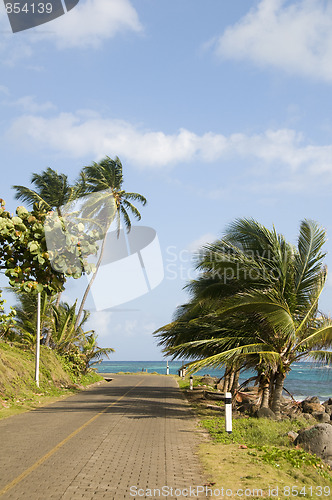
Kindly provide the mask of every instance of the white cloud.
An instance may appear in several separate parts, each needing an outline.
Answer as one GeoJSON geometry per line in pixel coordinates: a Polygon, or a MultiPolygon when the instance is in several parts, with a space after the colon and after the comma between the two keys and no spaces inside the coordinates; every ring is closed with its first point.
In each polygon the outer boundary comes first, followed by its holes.
{"type": "Polygon", "coordinates": [[[261,0],[257,7],[252,9],[237,23],[227,29],[215,44],[217,54],[223,58],[243,60],[250,60],[261,66],[269,66],[284,70],[291,74],[298,74],[332,82],[332,3],[324,0],[298,0],[291,2],[284,0],[261,0]]]}
{"type": "Polygon", "coordinates": [[[142,31],[142,26],[140,22],[136,11],[129,0],[82,0],[79,4],[69,12],[48,24],[45,31],[45,24],[35,29],[40,35],[35,39],[39,43],[41,38],[43,38],[54,41],[59,48],[80,47],[98,47],[102,41],[111,38],[124,31],[131,31],[138,32],[142,31]]]}
{"type": "Polygon", "coordinates": [[[205,245],[209,244],[217,240],[217,236],[215,234],[211,233],[206,233],[201,236],[197,239],[193,241],[187,246],[187,250],[191,253],[195,253],[199,250],[205,245]]]}
{"type": "Polygon", "coordinates": [[[209,133],[199,136],[183,128],[176,134],[168,135],[160,131],[147,131],[122,120],[102,118],[94,113],[90,114],[86,111],[75,113],[62,113],[51,118],[47,118],[30,114],[24,115],[14,121],[8,132],[8,136],[17,141],[38,147],[53,150],[77,158],[88,156],[102,157],[106,154],[122,156],[141,166],[154,167],[161,167],[169,164],[188,161],[198,155],[206,160],[211,161],[220,157],[228,142],[225,137],[209,133]]]}
{"type": "MultiPolygon", "coordinates": [[[[105,41],[125,32],[139,33],[143,31],[138,15],[130,0],[81,0],[79,4],[70,11],[54,20],[35,28],[25,31],[20,35],[12,33],[7,15],[4,10],[0,10],[0,30],[2,34],[0,45],[1,63],[6,66],[13,67],[19,62],[26,62],[33,55],[35,47],[49,41],[59,49],[78,48],[97,48],[105,41]]],[[[35,70],[40,71],[40,67],[36,66],[35,70]]]]}
{"type": "Polygon", "coordinates": [[[200,135],[183,128],[173,134],[166,134],[161,131],[149,131],[125,121],[102,117],[95,113],[84,110],[84,112],[64,113],[49,117],[30,114],[22,115],[13,121],[6,135],[6,139],[27,147],[77,158],[92,158],[99,159],[106,155],[119,157],[131,161],[134,165],[145,168],[158,168],[197,160],[205,162],[228,161],[232,159],[244,160],[253,160],[258,168],[274,165],[285,167],[289,174],[308,172],[313,174],[322,173],[332,173],[332,145],[315,145],[308,143],[303,135],[291,129],[267,130],[255,135],[249,135],[238,133],[227,136],[210,132],[200,135]]]}
{"type": "Polygon", "coordinates": [[[20,98],[14,101],[9,101],[4,103],[11,106],[15,106],[27,113],[40,113],[56,109],[55,105],[49,101],[42,103],[37,103],[35,96],[28,95],[20,98]]]}

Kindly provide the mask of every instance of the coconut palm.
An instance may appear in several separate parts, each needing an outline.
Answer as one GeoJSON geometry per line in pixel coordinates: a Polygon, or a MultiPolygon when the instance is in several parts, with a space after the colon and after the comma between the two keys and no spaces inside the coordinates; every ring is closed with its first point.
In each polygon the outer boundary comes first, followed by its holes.
{"type": "Polygon", "coordinates": [[[78,188],[69,184],[67,175],[59,173],[51,168],[46,168],[41,174],[33,173],[31,179],[31,183],[35,186],[35,190],[21,185],[14,185],[13,187],[16,191],[15,198],[25,202],[32,206],[35,203],[39,203],[42,208],[46,211],[57,209],[59,212],[61,207],[73,199],[79,196],[78,188]]]}
{"type": "Polygon", "coordinates": [[[89,335],[86,335],[85,342],[82,349],[82,353],[84,358],[85,364],[85,372],[87,372],[90,367],[102,361],[103,356],[106,356],[109,360],[109,353],[114,352],[114,349],[110,348],[102,348],[98,346],[97,342],[97,338],[93,330],[89,335]]]}
{"type": "Polygon", "coordinates": [[[53,325],[52,338],[52,347],[58,351],[61,355],[78,347],[82,348],[86,341],[86,336],[92,332],[92,330],[86,332],[83,327],[89,317],[89,312],[84,310],[83,318],[76,327],[76,302],[72,305],[65,303],[61,303],[60,306],[53,306],[53,310],[52,321],[53,325]]]}
{"type": "Polygon", "coordinates": [[[279,416],[281,397],[285,378],[293,362],[309,357],[322,362],[332,362],[332,353],[325,350],[332,346],[332,322],[330,318],[322,317],[318,310],[318,302],[326,280],[326,269],[322,262],[325,255],[321,250],[326,238],[325,231],[312,221],[304,220],[301,224],[297,247],[288,244],[282,235],[277,234],[274,228],[269,230],[252,219],[241,219],[235,221],[227,230],[223,239],[205,247],[198,261],[198,267],[202,272],[201,278],[188,285],[194,299],[180,313],[173,326],[164,327],[157,332],[166,353],[175,356],[190,355],[193,359],[202,358],[191,363],[191,369],[195,370],[207,366],[217,367],[230,365],[234,362],[238,366],[255,368],[264,391],[262,401],[265,406],[270,398],[271,409],[279,416]],[[187,326],[187,335],[176,336],[182,318],[186,322],[185,314],[190,310],[194,317],[187,326]],[[197,338],[188,339],[194,325],[197,332],[203,327],[197,338]],[[209,330],[211,335],[207,338],[209,330]],[[186,341],[181,343],[186,336],[186,341]]]}
{"type": "Polygon", "coordinates": [[[79,321],[89,292],[96,276],[102,260],[107,236],[107,231],[115,217],[117,224],[117,233],[120,234],[120,224],[122,219],[127,230],[130,231],[131,225],[130,213],[138,220],[142,219],[139,211],[132,201],[142,203],[143,207],[146,203],[146,198],[140,194],[123,190],[123,168],[120,160],[117,156],[114,160],[106,157],[102,161],[83,168],[80,180],[77,184],[81,186],[80,191],[86,195],[91,194],[95,195],[91,197],[92,201],[89,204],[89,196],[84,204],[81,215],[84,220],[91,221],[92,225],[94,220],[101,221],[102,230],[104,235],[95,271],[90,280],[82,299],[77,316],[77,321],[79,321]]]}

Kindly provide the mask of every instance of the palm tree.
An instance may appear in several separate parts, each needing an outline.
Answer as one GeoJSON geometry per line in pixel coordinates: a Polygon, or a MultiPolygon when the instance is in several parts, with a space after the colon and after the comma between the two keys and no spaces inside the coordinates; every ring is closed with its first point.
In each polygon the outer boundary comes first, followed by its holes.
{"type": "Polygon", "coordinates": [[[97,339],[94,331],[86,336],[82,351],[84,357],[85,363],[85,372],[87,372],[90,367],[96,364],[101,362],[103,356],[105,356],[109,359],[108,353],[114,352],[114,348],[102,348],[97,345],[97,339]]]}
{"type": "Polygon", "coordinates": [[[73,199],[78,197],[77,186],[71,186],[68,182],[68,177],[64,174],[60,174],[56,171],[50,168],[46,168],[41,174],[33,173],[31,178],[31,182],[37,189],[33,189],[20,185],[14,185],[13,187],[16,191],[16,199],[22,200],[32,206],[35,203],[40,203],[44,210],[48,211],[56,209],[61,216],[60,207],[64,205],[73,199]]]}
{"type": "Polygon", "coordinates": [[[78,347],[82,348],[86,341],[86,338],[92,331],[85,332],[83,327],[89,317],[89,312],[85,311],[82,319],[76,327],[76,302],[72,305],[65,303],[61,303],[60,306],[53,306],[53,310],[52,321],[53,325],[52,338],[52,347],[58,351],[61,355],[78,347]]]}
{"type": "Polygon", "coordinates": [[[190,364],[192,371],[206,366],[219,367],[233,364],[256,369],[260,383],[263,389],[262,404],[266,405],[269,400],[272,409],[279,417],[281,397],[285,378],[293,362],[310,357],[323,362],[332,362],[332,353],[326,350],[332,346],[332,322],[330,318],[322,317],[318,310],[318,301],[326,280],[326,269],[322,262],[325,255],[321,250],[326,238],[325,231],[312,221],[304,220],[301,224],[297,248],[287,243],[282,235],[277,234],[274,228],[269,230],[252,219],[241,219],[235,221],[227,230],[223,239],[205,247],[198,261],[198,267],[202,272],[201,277],[188,286],[194,298],[180,313],[174,324],[161,328],[157,333],[166,353],[175,356],[190,356],[196,360],[190,364]],[[197,338],[189,338],[194,327],[199,332],[197,338]],[[184,331],[187,321],[187,335],[177,334],[179,327],[184,331]],[[189,311],[194,317],[188,322],[186,316],[189,311]]]}
{"type": "Polygon", "coordinates": [[[114,218],[116,217],[118,237],[120,233],[120,224],[122,219],[128,232],[131,230],[131,220],[128,212],[131,212],[137,220],[141,220],[141,215],[139,211],[132,201],[138,201],[144,206],[146,203],[146,198],[140,194],[123,190],[123,168],[120,160],[117,156],[113,161],[113,159],[106,157],[102,161],[83,168],[80,180],[77,184],[81,186],[80,192],[86,195],[90,194],[95,194],[90,204],[89,197],[83,207],[81,215],[84,220],[89,220],[93,223],[94,218],[102,222],[101,226],[104,234],[95,271],[90,280],[82,299],[77,316],[77,322],[80,320],[86,299],[94,281],[102,261],[106,240],[108,230],[114,218]]]}

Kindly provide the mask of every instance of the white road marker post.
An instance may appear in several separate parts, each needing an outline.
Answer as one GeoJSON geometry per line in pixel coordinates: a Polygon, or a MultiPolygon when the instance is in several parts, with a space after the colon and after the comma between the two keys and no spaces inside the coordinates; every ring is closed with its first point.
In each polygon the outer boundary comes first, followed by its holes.
{"type": "Polygon", "coordinates": [[[168,362],[167,360],[166,374],[167,375],[169,375],[169,367],[168,362]]]}
{"type": "Polygon", "coordinates": [[[190,390],[193,390],[193,375],[190,375],[190,390]]]}
{"type": "Polygon", "coordinates": [[[231,434],[232,432],[232,395],[230,392],[226,392],[225,395],[225,429],[227,433],[231,434]]]}
{"type": "Polygon", "coordinates": [[[36,349],[35,370],[35,381],[38,388],[39,386],[39,371],[40,349],[40,327],[41,305],[41,296],[40,292],[38,292],[37,299],[37,321],[36,342],[36,349]]]}

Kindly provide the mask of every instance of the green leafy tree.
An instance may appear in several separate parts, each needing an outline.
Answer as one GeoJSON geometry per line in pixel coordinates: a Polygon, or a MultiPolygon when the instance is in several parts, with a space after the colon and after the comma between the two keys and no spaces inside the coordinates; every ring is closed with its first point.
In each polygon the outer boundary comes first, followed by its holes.
{"type": "Polygon", "coordinates": [[[71,276],[78,279],[84,270],[89,272],[89,266],[87,260],[88,256],[97,252],[97,241],[100,235],[96,230],[87,234],[84,228],[74,223],[63,240],[59,239],[57,245],[52,251],[48,251],[46,240],[47,231],[51,233],[56,230],[56,225],[62,224],[61,219],[45,221],[48,215],[40,205],[36,204],[31,212],[23,207],[18,207],[15,216],[6,211],[4,201],[0,199],[1,203],[0,214],[0,269],[4,269],[11,286],[26,292],[40,292],[44,291],[49,294],[53,294],[63,290],[66,277],[71,276]]]}
{"type": "Polygon", "coordinates": [[[0,338],[8,339],[12,340],[14,337],[13,333],[13,329],[16,323],[16,315],[17,313],[15,308],[11,306],[10,308],[10,312],[6,313],[4,304],[6,303],[6,299],[2,299],[2,291],[0,288],[0,338]]]}

